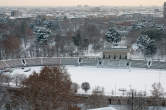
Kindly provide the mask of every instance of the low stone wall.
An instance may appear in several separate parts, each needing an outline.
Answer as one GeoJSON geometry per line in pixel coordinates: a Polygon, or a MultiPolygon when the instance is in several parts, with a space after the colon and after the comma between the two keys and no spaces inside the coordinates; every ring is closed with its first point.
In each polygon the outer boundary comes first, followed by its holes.
{"type": "MultiPolygon", "coordinates": [[[[40,57],[36,58],[30,58],[18,59],[0,60],[0,69],[11,68],[19,67],[32,66],[45,66],[62,65],[70,65],[89,66],[106,67],[123,68],[131,68],[129,67],[136,68],[147,68],[147,62],[143,60],[115,60],[105,59],[101,59],[94,57],[86,57],[82,58],[76,57],[44,57],[40,57]]],[[[153,60],[151,67],[149,68],[156,69],[166,69],[166,62],[154,61],[153,60]]]]}

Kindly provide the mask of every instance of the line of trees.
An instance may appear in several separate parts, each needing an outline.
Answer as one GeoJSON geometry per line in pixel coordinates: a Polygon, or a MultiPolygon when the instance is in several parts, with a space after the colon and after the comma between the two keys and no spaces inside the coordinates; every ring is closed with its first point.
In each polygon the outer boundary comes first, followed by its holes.
{"type": "Polygon", "coordinates": [[[89,45],[91,44],[95,50],[100,49],[102,48],[101,43],[102,45],[101,39],[103,39],[102,36],[102,29],[99,24],[94,23],[90,23],[90,21],[89,20],[85,21],[79,21],[83,23],[80,24],[75,21],[71,21],[67,18],[61,21],[62,20],[48,20],[44,17],[40,16],[35,19],[36,20],[30,19],[17,19],[11,20],[9,19],[7,23],[1,23],[0,26],[0,59],[18,58],[21,57],[35,57],[50,56],[48,57],[57,56],[73,56],[80,53],[79,52],[78,50],[87,50],[89,45]]]}

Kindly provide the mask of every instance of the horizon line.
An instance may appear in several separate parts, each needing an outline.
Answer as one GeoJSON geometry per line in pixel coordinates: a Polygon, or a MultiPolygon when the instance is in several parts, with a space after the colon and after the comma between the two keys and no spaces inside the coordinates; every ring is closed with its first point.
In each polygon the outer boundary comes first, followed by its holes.
{"type": "Polygon", "coordinates": [[[90,5],[82,4],[84,5],[79,4],[77,5],[58,5],[60,6],[56,5],[55,6],[49,5],[44,5],[46,6],[42,5],[44,6],[40,5],[42,6],[34,5],[23,5],[25,6],[19,5],[5,5],[7,6],[3,5],[0,5],[0,7],[76,7],[80,6],[85,7],[85,6],[92,7],[161,7],[164,5],[90,5]]]}

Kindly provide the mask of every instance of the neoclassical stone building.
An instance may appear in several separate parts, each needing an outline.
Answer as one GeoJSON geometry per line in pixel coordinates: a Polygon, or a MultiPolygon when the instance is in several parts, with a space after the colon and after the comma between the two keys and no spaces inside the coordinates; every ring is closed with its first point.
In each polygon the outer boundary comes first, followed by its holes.
{"type": "Polygon", "coordinates": [[[127,60],[128,59],[129,49],[126,45],[126,40],[125,39],[121,39],[123,40],[119,43],[118,44],[117,46],[113,46],[113,45],[107,42],[106,41],[105,46],[103,50],[103,59],[118,60],[127,60]]]}
{"type": "Polygon", "coordinates": [[[108,49],[104,49],[103,54],[103,59],[117,60],[127,60],[128,58],[128,52],[129,52],[128,48],[112,48],[108,49]]]}

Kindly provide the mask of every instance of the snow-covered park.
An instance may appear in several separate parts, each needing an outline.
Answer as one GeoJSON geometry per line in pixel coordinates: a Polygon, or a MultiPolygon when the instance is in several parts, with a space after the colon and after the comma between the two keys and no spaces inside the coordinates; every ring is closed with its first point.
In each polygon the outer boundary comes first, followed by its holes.
{"type": "MultiPolygon", "coordinates": [[[[120,95],[123,93],[118,89],[125,89],[127,90],[134,89],[138,91],[146,91],[149,95],[152,88],[152,84],[156,82],[160,82],[165,90],[166,90],[166,70],[160,70],[146,69],[132,68],[129,70],[130,69],[111,68],[102,68],[83,66],[66,66],[66,68],[71,77],[72,81],[77,83],[81,86],[82,82],[89,82],[91,87],[91,89],[89,92],[89,94],[92,90],[93,89],[98,86],[103,87],[105,91],[105,94],[110,95],[120,95]]],[[[15,69],[14,68],[12,74],[26,74],[27,76],[33,72],[33,71],[40,72],[40,71],[42,67],[27,67],[23,69],[19,68],[15,69]],[[27,71],[28,69],[28,73],[27,71]]],[[[83,92],[80,88],[79,91],[80,93],[83,92]]]]}

